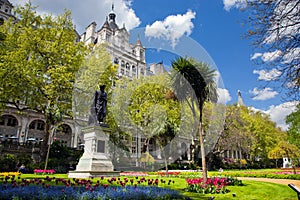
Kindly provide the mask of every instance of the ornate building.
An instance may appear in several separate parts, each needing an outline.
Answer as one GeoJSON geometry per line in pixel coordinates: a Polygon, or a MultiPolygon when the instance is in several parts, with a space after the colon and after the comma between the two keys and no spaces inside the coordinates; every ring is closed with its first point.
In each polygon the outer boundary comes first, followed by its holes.
{"type": "Polygon", "coordinates": [[[161,63],[154,63],[147,67],[145,58],[146,48],[142,44],[139,38],[136,39],[136,43],[132,44],[129,42],[130,34],[125,27],[125,23],[120,29],[116,22],[116,15],[114,11],[114,6],[112,6],[112,10],[109,14],[101,28],[96,31],[97,25],[95,21],[88,25],[85,31],[81,36],[81,41],[85,43],[86,45],[91,44],[100,44],[107,43],[108,45],[107,50],[111,56],[112,62],[118,66],[118,73],[119,77],[125,76],[131,78],[138,78],[141,76],[145,76],[156,75],[165,72],[165,71],[161,63]]]}
{"type": "Polygon", "coordinates": [[[14,17],[12,13],[13,5],[7,0],[0,0],[0,25],[2,25],[4,21],[5,20],[6,20],[10,17],[14,17]]]}
{"type": "Polygon", "coordinates": [[[107,43],[108,45],[107,50],[111,56],[113,63],[119,65],[118,72],[118,76],[124,76],[132,78],[137,78],[142,75],[147,75],[146,67],[145,54],[145,47],[143,47],[138,37],[136,44],[130,44],[129,39],[130,35],[126,29],[124,24],[122,28],[119,28],[115,21],[116,15],[112,6],[112,10],[109,14],[101,28],[97,32],[96,29],[97,23],[93,22],[87,27],[85,32],[81,36],[81,40],[87,45],[92,43],[97,44],[107,43]]]}

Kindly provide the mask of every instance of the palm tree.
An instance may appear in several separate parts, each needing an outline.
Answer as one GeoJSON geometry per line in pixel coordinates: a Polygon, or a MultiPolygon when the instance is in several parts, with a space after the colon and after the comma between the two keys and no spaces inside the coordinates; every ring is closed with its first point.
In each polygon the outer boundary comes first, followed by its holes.
{"type": "Polygon", "coordinates": [[[172,62],[172,69],[174,70],[172,74],[172,81],[175,93],[179,101],[183,101],[187,102],[195,117],[197,117],[197,110],[194,105],[199,108],[199,124],[198,131],[199,129],[201,151],[202,161],[202,168],[204,181],[208,180],[207,179],[207,172],[205,156],[205,152],[203,134],[202,124],[203,114],[203,110],[204,102],[209,101],[216,102],[218,97],[217,92],[215,78],[216,75],[215,70],[211,69],[209,65],[201,62],[197,62],[191,58],[186,58],[180,57],[172,62]]]}

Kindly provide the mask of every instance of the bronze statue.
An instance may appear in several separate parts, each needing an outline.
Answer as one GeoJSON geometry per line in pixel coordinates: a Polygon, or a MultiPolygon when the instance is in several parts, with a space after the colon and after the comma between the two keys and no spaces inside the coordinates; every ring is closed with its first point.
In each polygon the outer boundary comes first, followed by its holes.
{"type": "Polygon", "coordinates": [[[93,120],[93,122],[92,123],[90,118],[89,123],[89,124],[93,123],[97,124],[95,123],[96,119],[99,124],[103,124],[104,121],[106,116],[107,97],[107,93],[105,91],[105,85],[101,85],[100,88],[100,90],[97,90],[95,93],[93,103],[91,109],[91,113],[93,120]]]}

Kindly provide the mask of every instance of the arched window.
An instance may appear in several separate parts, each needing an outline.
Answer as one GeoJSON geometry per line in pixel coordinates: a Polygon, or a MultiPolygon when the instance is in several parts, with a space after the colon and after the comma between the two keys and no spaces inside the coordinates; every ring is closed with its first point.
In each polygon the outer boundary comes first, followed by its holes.
{"type": "Polygon", "coordinates": [[[45,130],[45,122],[41,120],[35,120],[31,122],[29,126],[29,129],[43,131],[45,130]]]}
{"type": "Polygon", "coordinates": [[[10,115],[4,115],[0,117],[0,125],[14,127],[18,125],[18,121],[14,116],[10,115]]]}

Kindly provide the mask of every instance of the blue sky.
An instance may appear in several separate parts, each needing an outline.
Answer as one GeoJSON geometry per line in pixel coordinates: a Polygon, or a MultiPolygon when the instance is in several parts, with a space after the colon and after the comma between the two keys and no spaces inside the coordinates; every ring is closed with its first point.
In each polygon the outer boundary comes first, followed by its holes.
{"type": "MultiPolygon", "coordinates": [[[[237,90],[241,91],[245,104],[270,114],[272,120],[278,123],[281,127],[286,128],[283,118],[295,108],[288,103],[282,100],[282,94],[278,94],[271,88],[263,90],[261,87],[267,85],[266,77],[272,73],[260,71],[250,58],[256,53],[252,47],[250,39],[244,37],[248,25],[242,26],[242,22],[247,18],[247,13],[236,8],[240,6],[235,0],[125,0],[87,0],[83,1],[77,0],[32,0],[33,5],[38,5],[38,13],[45,13],[60,14],[66,8],[72,11],[73,19],[77,29],[80,34],[84,32],[84,28],[94,21],[98,24],[97,28],[100,29],[104,22],[105,18],[111,10],[112,3],[114,3],[117,23],[122,27],[124,23],[127,30],[133,30],[136,28],[143,28],[157,30],[148,33],[148,37],[154,37],[159,35],[170,40],[174,47],[184,37],[190,38],[202,46],[210,56],[216,65],[224,82],[225,89],[221,95],[224,103],[231,104],[237,102],[237,90]],[[159,29],[162,28],[162,32],[158,32],[159,29]]],[[[158,54],[151,56],[147,56],[147,63],[163,61],[167,66],[171,60],[167,57],[159,58],[158,54]]],[[[24,4],[25,0],[10,0],[13,5],[20,4],[24,4]]]]}

